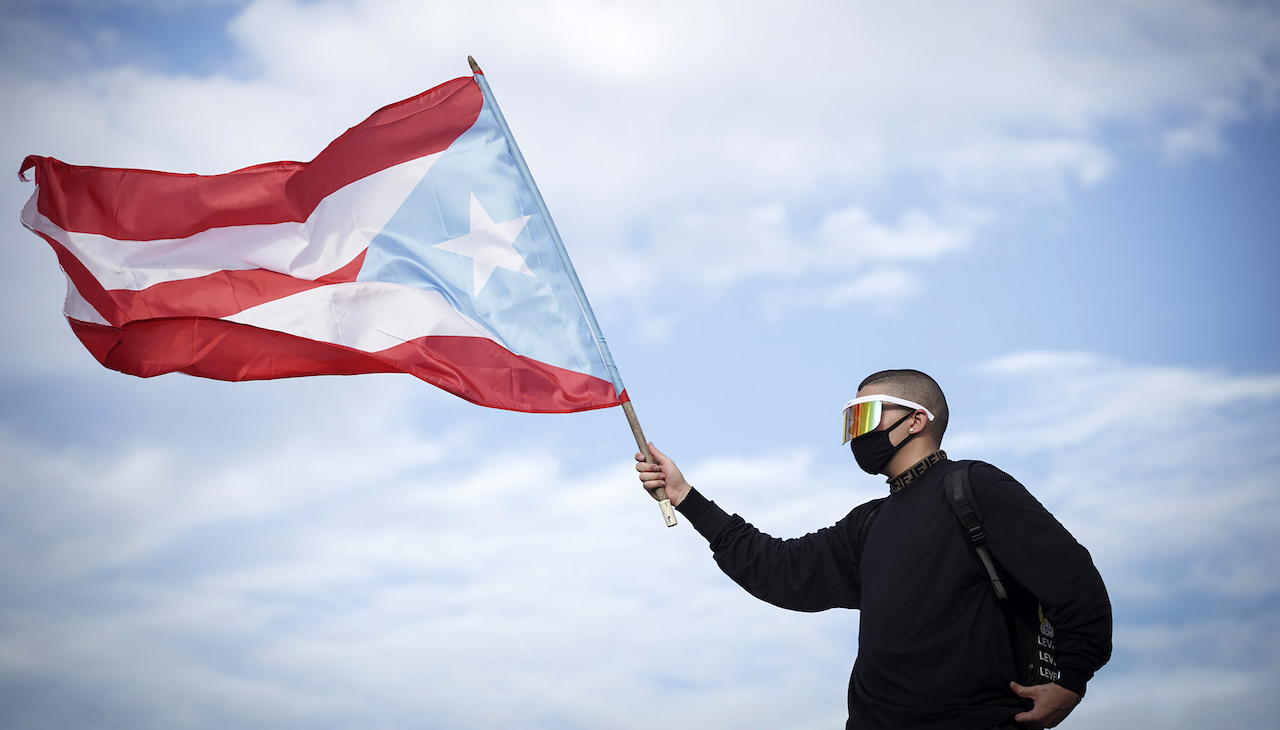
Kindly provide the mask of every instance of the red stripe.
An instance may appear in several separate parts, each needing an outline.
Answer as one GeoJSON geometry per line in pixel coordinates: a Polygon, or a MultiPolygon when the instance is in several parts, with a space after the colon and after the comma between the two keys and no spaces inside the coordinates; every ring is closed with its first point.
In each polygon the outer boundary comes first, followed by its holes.
{"type": "Polygon", "coordinates": [[[89,351],[100,363],[104,362],[120,338],[120,330],[116,328],[93,323],[83,322],[74,319],[68,318],[73,331],[89,351]]]}
{"type": "Polygon", "coordinates": [[[146,378],[175,371],[218,380],[240,381],[316,375],[345,375],[382,372],[405,372],[479,405],[524,412],[571,412],[615,406],[621,402],[609,382],[513,354],[489,339],[468,337],[423,337],[378,353],[366,353],[339,346],[216,319],[176,318],[133,322],[119,329],[69,319],[73,332],[105,367],[146,378]]]}
{"type": "Polygon", "coordinates": [[[71,166],[52,158],[29,156],[23,162],[19,175],[34,166],[39,192],[38,210],[65,231],[101,234],[117,240],[179,239],[216,227],[305,221],[322,199],[344,186],[388,167],[444,150],[475,122],[483,105],[482,95],[473,77],[463,77],[379,110],[335,140],[310,163],[276,161],[221,175],[203,176],[128,169],[71,166]]]}
{"type": "Polygon", "coordinates": [[[297,279],[285,274],[261,269],[219,271],[201,277],[157,283],[142,290],[105,290],[100,283],[72,253],[58,242],[40,233],[55,251],[60,263],[82,296],[100,312],[106,320],[117,326],[136,320],[188,316],[222,318],[270,301],[329,284],[355,281],[367,252],[367,248],[341,268],[314,281],[297,279]]]}
{"type": "Polygon", "coordinates": [[[260,269],[219,271],[198,278],[161,282],[141,290],[110,290],[106,292],[116,303],[129,321],[170,317],[190,316],[220,318],[235,314],[251,307],[328,284],[355,281],[368,249],[337,271],[313,281],[298,279],[282,273],[260,269]]]}
{"type": "Polygon", "coordinates": [[[559,368],[512,353],[490,339],[474,337],[433,336],[420,338],[398,345],[378,354],[395,362],[402,370],[477,404],[509,410],[535,412],[571,412],[620,405],[611,383],[595,377],[559,368]]]}

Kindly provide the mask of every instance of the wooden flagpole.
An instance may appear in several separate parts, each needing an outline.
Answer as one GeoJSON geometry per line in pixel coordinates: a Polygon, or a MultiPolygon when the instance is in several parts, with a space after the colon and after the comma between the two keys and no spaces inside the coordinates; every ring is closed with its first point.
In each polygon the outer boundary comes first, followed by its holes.
{"type": "MultiPolygon", "coordinates": [[[[543,199],[482,71],[473,57],[467,56],[469,65],[486,101],[490,106],[498,123],[510,147],[517,168],[532,194],[535,203],[544,222],[574,290],[613,383],[617,395],[621,398],[625,392],[620,376],[586,296],[543,199]]],[[[648,463],[655,464],[637,417],[629,399],[620,401],[639,448],[648,463]]],[[[659,504],[665,522],[668,527],[676,526],[677,522],[674,510],[662,487],[652,491],[659,504]]]]}
{"type": "MultiPolygon", "coordinates": [[[[656,464],[656,461],[650,452],[648,444],[631,403],[628,399],[622,403],[623,408],[639,448],[647,463],[656,464]]],[[[677,522],[673,507],[665,492],[663,486],[653,490],[653,495],[658,501],[665,522],[668,527],[676,526],[677,522]]]]}

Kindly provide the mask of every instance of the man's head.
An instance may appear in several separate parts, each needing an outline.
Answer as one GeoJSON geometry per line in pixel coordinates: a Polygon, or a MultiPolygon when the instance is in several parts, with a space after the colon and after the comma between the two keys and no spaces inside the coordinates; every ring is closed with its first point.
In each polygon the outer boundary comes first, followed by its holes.
{"type": "MultiPolygon", "coordinates": [[[[949,414],[945,396],[935,380],[926,374],[916,370],[902,369],[881,371],[873,374],[862,381],[857,392],[858,397],[870,395],[888,395],[922,405],[932,413],[933,421],[920,416],[917,440],[928,442],[935,449],[939,447],[948,424],[949,414]]],[[[911,409],[887,404],[884,420],[889,423],[897,421],[911,409]]]]}

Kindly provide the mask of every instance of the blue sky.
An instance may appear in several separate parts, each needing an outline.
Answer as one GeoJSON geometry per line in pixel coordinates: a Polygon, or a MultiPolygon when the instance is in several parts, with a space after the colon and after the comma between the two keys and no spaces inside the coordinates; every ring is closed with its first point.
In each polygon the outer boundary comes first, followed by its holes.
{"type": "MultiPolygon", "coordinates": [[[[69,0],[4,3],[0,51],[4,159],[39,153],[76,163],[215,173],[277,159],[306,159],[376,108],[467,72],[467,53],[483,64],[577,266],[647,432],[708,496],[774,534],[793,537],[829,524],[884,489],[837,445],[838,410],[869,371],[918,366],[942,382],[954,414],[945,446],[954,457],[988,459],[1020,478],[1090,549],[1110,588],[1117,619],[1115,654],[1065,728],[1257,727],[1273,720],[1280,667],[1279,495],[1280,366],[1276,192],[1280,178],[1280,13],[1266,4],[1177,0],[1167,3],[797,3],[783,14],[767,3],[506,3],[69,0]]],[[[59,313],[65,286],[51,251],[17,223],[31,183],[0,182],[1,225],[0,486],[0,724],[13,728],[112,727],[838,727],[857,638],[857,613],[791,614],[752,600],[721,575],[687,523],[668,531],[631,472],[632,439],[619,410],[544,417],[480,409],[407,377],[373,376],[230,384],[172,375],[144,381],[102,369],[79,345],[59,313]]]]}

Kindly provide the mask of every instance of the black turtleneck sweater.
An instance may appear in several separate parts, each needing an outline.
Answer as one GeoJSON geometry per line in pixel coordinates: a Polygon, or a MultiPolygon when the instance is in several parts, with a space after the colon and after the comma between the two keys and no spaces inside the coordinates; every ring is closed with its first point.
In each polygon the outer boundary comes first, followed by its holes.
{"type": "MultiPolygon", "coordinates": [[[[858,654],[848,688],[849,729],[894,728],[985,730],[1007,721],[1030,706],[1008,688],[1016,674],[1007,625],[989,580],[943,493],[942,476],[953,464],[943,460],[885,499],[860,548],[857,532],[873,502],[859,506],[834,525],[796,539],[774,539],[692,490],[678,508],[707,540],[721,569],[752,595],[788,610],[817,611],[840,607],[861,610],[858,654]]],[[[1112,612],[1104,584],[1086,549],[1015,479],[986,463],[973,463],[970,487],[980,508],[990,551],[1000,567],[1038,598],[1055,630],[1061,686],[1083,695],[1086,683],[1111,655],[1112,612]]]]}

